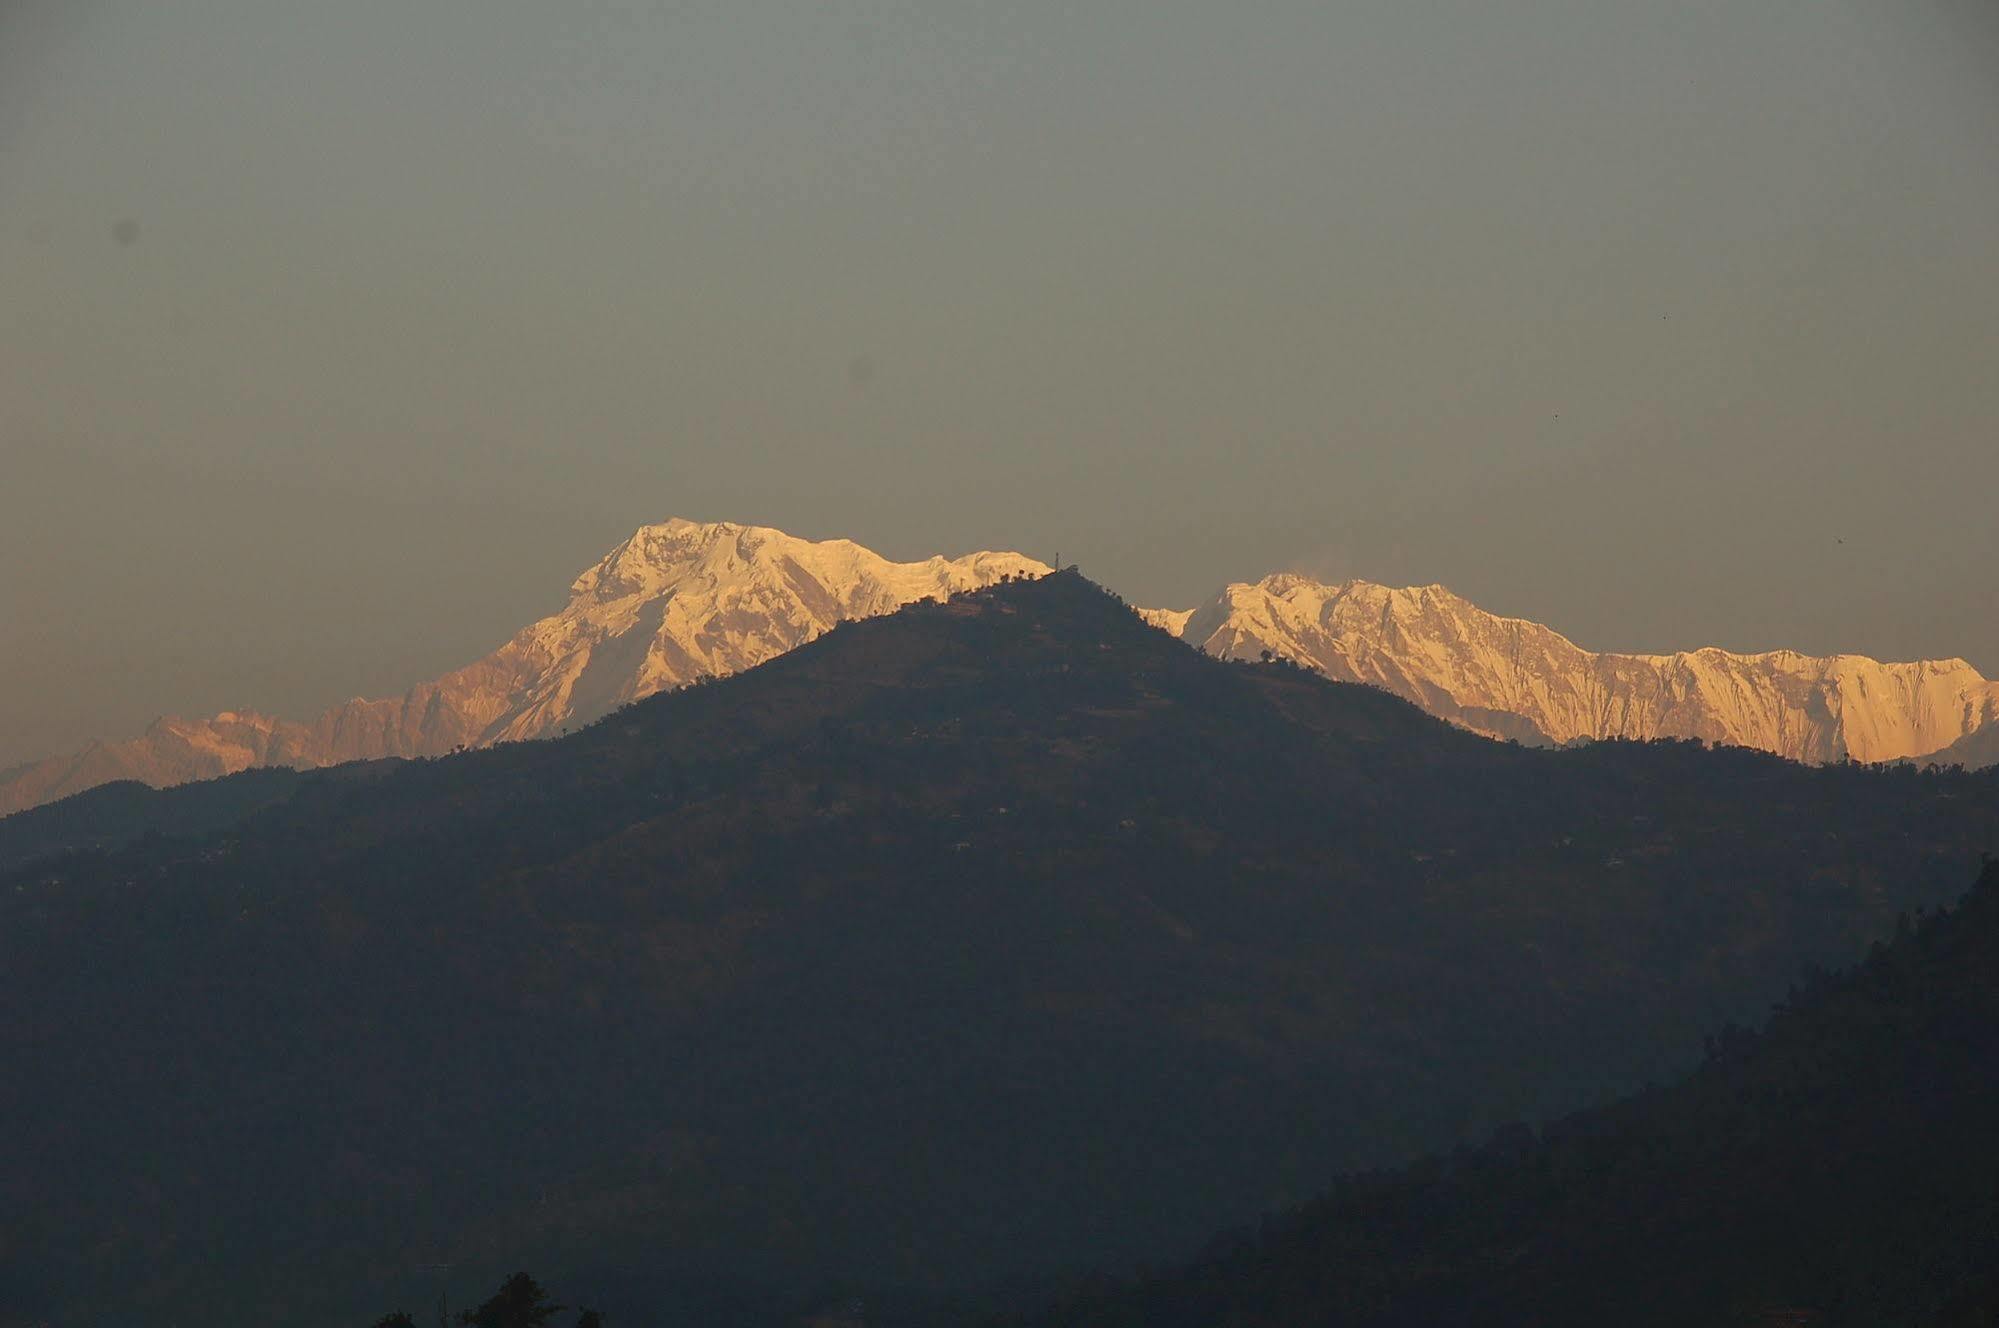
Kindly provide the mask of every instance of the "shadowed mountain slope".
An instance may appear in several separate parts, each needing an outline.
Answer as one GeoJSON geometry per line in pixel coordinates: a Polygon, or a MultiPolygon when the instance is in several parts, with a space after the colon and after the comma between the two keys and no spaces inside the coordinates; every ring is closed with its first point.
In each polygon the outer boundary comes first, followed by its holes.
{"type": "Polygon", "coordinates": [[[519,1266],[648,1318],[688,1286],[734,1276],[770,1295],[835,1279],[930,1288],[1171,1253],[1219,1226],[1304,1198],[1335,1175],[1573,1106],[1686,1066],[1706,1030],[1764,1007],[1808,961],[1837,962],[1891,929],[1898,910],[1947,899],[1999,827],[1999,778],[1800,766],[1752,752],[1633,742],[1558,753],[1489,743],[1376,690],[1188,651],[1077,575],[1059,573],[851,623],[738,677],[643,700],[572,736],[312,780],[225,830],[46,861],[0,876],[0,1061],[9,1164],[0,1168],[0,1291],[64,1325],[172,1321],[328,1323],[434,1297],[436,1262],[476,1289],[519,1266]]]}
{"type": "Polygon", "coordinates": [[[1516,1126],[1475,1151],[1342,1183],[1329,1197],[1221,1245],[1209,1259],[1174,1277],[1077,1301],[1032,1321],[1050,1328],[1177,1328],[1311,1324],[1360,1328],[1537,1325],[1928,1325],[1973,1327],[1999,1319],[1999,1055],[1999,863],[1992,864],[1958,910],[1922,922],[1849,972],[1796,991],[1758,1036],[1733,1029],[1712,1043],[1708,1062],[1681,1083],[1532,1131],[1516,1126]]]}
{"type": "Polygon", "coordinates": [[[283,767],[256,767],[231,775],[158,789],[128,779],[101,785],[59,801],[0,818],[0,873],[35,861],[72,852],[114,849],[146,836],[198,837],[226,828],[321,781],[344,783],[379,778],[399,763],[392,761],[352,762],[323,771],[301,771],[283,767]]]}

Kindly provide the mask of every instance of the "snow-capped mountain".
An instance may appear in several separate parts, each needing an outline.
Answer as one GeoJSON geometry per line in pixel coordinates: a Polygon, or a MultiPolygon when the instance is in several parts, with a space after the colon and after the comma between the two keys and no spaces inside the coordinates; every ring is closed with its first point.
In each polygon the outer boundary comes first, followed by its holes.
{"type": "Polygon", "coordinates": [[[694,680],[744,670],[812,639],[841,621],[886,613],[919,599],[941,598],[1015,575],[1046,574],[1048,566],[1019,554],[987,552],[908,563],[892,562],[849,540],[808,541],[765,527],[675,519],[642,528],[574,580],[564,609],[529,626],[491,654],[393,699],[353,699],[304,724],[238,711],[193,721],[164,717],[134,740],[94,743],[83,751],[0,772],[0,815],[114,780],[131,779],[162,786],[263,765],[311,767],[364,758],[422,756],[555,733],[600,717],[627,702],[694,680]]]}
{"type": "MultiPolygon", "coordinates": [[[[1959,659],[1887,664],[1856,655],[1815,657],[1784,651],[1745,655],[1709,648],[1663,656],[1588,652],[1541,624],[1490,614],[1439,585],[1396,589],[1358,580],[1329,585],[1285,572],[1252,584],[1235,583],[1181,621],[1175,633],[1215,655],[1254,659],[1264,651],[1318,668],[1331,678],[1376,684],[1477,732],[1539,744],[1608,737],[1688,737],[1767,750],[1804,762],[1881,761],[1928,756],[1999,723],[1999,686],[1959,659]]],[[[1171,632],[1179,615],[1155,611],[1149,619],[1171,632]]]]}
{"type": "MultiPolygon", "coordinates": [[[[1018,553],[990,552],[896,564],[848,540],[807,541],[768,527],[675,520],[644,527],[575,579],[564,609],[527,627],[485,658],[391,698],[350,700],[303,724],[242,711],[196,720],[164,717],[139,736],[0,772],[0,815],[123,778],[163,786],[269,764],[307,768],[366,758],[424,756],[562,732],[665,688],[746,669],[806,642],[841,622],[1050,568],[1018,553]]],[[[1856,655],[1736,654],[1711,648],[1669,655],[1590,653],[1540,623],[1491,615],[1439,585],[1396,589],[1358,580],[1329,585],[1288,573],[1231,585],[1198,610],[1138,610],[1147,621],[1216,655],[1253,659],[1266,652],[1317,667],[1331,678],[1377,684],[1473,731],[1537,744],[1606,737],[1684,736],[1759,748],[1802,761],[1932,759],[1976,765],[1999,763],[1999,686],[1959,659],[1886,664],[1856,655]]]]}

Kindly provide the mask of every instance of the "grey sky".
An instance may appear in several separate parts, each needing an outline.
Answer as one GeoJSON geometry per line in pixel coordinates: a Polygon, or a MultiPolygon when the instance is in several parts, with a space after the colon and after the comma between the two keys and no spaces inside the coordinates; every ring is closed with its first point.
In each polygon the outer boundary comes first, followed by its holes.
{"type": "Polygon", "coordinates": [[[1964,657],[1999,674],[1999,30],[1982,0],[1468,0],[1213,4],[1168,0],[648,4],[478,0],[18,0],[0,7],[0,764],[139,727],[155,713],[251,706],[300,717],[346,695],[387,693],[478,655],[560,600],[568,577],[643,521],[678,513],[851,537],[896,557],[1000,546],[1069,559],[1139,602],[1178,605],[1275,568],[1449,584],[1490,608],[1547,621],[1590,648],[1771,647],[1964,657]]]}

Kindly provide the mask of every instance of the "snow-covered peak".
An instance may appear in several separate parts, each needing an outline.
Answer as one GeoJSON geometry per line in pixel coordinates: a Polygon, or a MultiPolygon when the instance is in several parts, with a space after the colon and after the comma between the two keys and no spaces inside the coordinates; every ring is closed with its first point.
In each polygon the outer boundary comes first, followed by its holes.
{"type": "Polygon", "coordinates": [[[1229,586],[1186,619],[1179,634],[1213,654],[1254,659],[1265,651],[1317,667],[1331,677],[1380,685],[1441,716],[1494,736],[1558,743],[1580,738],[1681,736],[1760,748],[1802,760],[1890,760],[1928,755],[1999,719],[1999,684],[1986,680],[1960,658],[1886,664],[1861,655],[1810,656],[1783,650],[1744,655],[1714,647],[1663,655],[1592,653],[1542,624],[1488,613],[1440,585],[1394,588],[1358,579],[1328,584],[1289,572],[1229,586]]]}
{"type": "Polygon", "coordinates": [[[842,621],[887,613],[919,599],[943,598],[1013,576],[1042,576],[1052,569],[1020,554],[990,551],[904,563],[889,560],[847,539],[807,541],[771,527],[673,518],[641,527],[572,581],[569,603],[476,662],[412,689],[402,698],[350,701],[303,725],[233,711],[200,721],[162,720],[139,738],[32,765],[0,782],[0,813],[61,797],[110,779],[135,778],[162,785],[228,773],[259,763],[310,766],[371,757],[437,755],[461,747],[557,734],[600,717],[627,702],[704,677],[739,672],[805,643],[842,621]]]}
{"type": "Polygon", "coordinates": [[[981,552],[950,560],[939,556],[913,563],[895,563],[848,539],[807,540],[771,527],[725,522],[697,522],[678,517],[640,528],[574,581],[571,594],[604,603],[676,592],[689,584],[720,587],[736,583],[798,584],[801,575],[857,609],[892,601],[897,604],[989,583],[1004,574],[1045,573],[1045,565],[1017,554],[981,552]]]}
{"type": "Polygon", "coordinates": [[[595,718],[628,701],[702,677],[738,672],[802,644],[844,620],[879,615],[920,599],[941,598],[1012,576],[1046,574],[1046,565],[1018,554],[986,552],[906,563],[893,562],[848,539],[811,541],[765,526],[673,519],[642,527],[575,580],[565,609],[528,627],[492,656],[443,682],[471,673],[511,679],[508,705],[485,721],[480,742],[534,737],[595,718]]]}
{"type": "MultiPolygon", "coordinates": [[[[21,767],[0,778],[0,815],[119,778],[164,785],[264,765],[314,766],[372,757],[437,755],[459,747],[556,734],[665,688],[746,669],[809,641],[838,623],[1050,568],[1015,552],[984,552],[895,563],[847,539],[809,541],[766,526],[675,518],[641,527],[573,580],[569,602],[478,661],[389,699],[349,701],[304,724],[237,710],[197,721],[166,717],[136,738],[21,767]]],[[[1282,571],[1253,583],[1232,583],[1196,610],[1140,610],[1149,622],[1220,656],[1255,659],[1264,651],[1316,666],[1331,677],[1376,684],[1475,731],[1537,743],[1599,737],[1689,736],[1765,749],[1805,761],[1922,757],[1950,746],[1956,760],[1999,750],[1985,735],[1999,729],[1999,689],[1958,658],[1887,665],[1857,654],[1816,657],[1785,650],[1743,655],[1714,647],[1663,655],[1592,653],[1538,622],[1492,615],[1440,585],[1393,587],[1358,579],[1329,583],[1282,571]]]]}

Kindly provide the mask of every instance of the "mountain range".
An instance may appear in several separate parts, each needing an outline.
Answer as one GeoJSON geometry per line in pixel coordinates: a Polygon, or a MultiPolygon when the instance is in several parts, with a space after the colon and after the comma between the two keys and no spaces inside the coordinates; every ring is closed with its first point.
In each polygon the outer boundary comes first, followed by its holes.
{"type": "Polygon", "coordinates": [[[1390,695],[1284,663],[1226,662],[1181,646],[1073,571],[999,584],[850,623],[733,677],[644,699],[573,733],[432,758],[254,772],[175,789],[110,788],[26,815],[66,817],[89,851],[35,853],[0,872],[0,1060],[25,1071],[0,1077],[0,1324],[344,1324],[435,1301],[444,1264],[457,1302],[525,1266],[626,1322],[792,1324],[844,1286],[916,1296],[1157,1259],[1320,1191],[1344,1170],[1393,1162],[1677,1075],[1698,1059],[1703,1034],[1768,1007],[1804,965],[1848,962],[1908,911],[1953,898],[1999,832],[1999,777],[1963,772],[1798,763],[1689,741],[1609,742],[1552,750],[1487,741],[1390,695]],[[146,832],[109,846],[83,822],[100,813],[146,832]]]}
{"type": "MultiPolygon", "coordinates": [[[[1357,579],[1330,585],[1282,572],[1252,584],[1233,584],[1191,615],[1155,614],[1154,621],[1217,656],[1254,659],[1264,651],[1318,668],[1331,678],[1375,684],[1474,731],[1541,745],[1610,738],[1688,737],[1763,750],[1806,763],[1895,761],[1941,753],[1999,721],[1999,688],[1960,658],[1887,664],[1859,655],[1807,656],[1790,650],[1741,655],[1712,647],[1664,655],[1598,653],[1585,650],[1545,625],[1486,612],[1440,585],[1393,589],[1357,579]]],[[[1981,745],[1966,765],[1990,764],[1981,745]]]]}
{"type": "MultiPolygon", "coordinates": [[[[847,540],[807,541],[767,527],[675,519],[642,528],[573,581],[567,604],[479,660],[390,699],[351,699],[304,723],[238,710],[194,720],[163,716],[140,735],[0,771],[0,816],[121,779],[161,787],[261,766],[312,768],[361,759],[426,756],[560,733],[655,692],[745,669],[811,640],[840,622],[1050,569],[1020,553],[988,552],[898,564],[847,540]]],[[[1604,738],[1695,737],[1811,762],[1931,759],[1977,766],[1999,762],[1999,686],[1959,659],[1884,664],[1858,655],[1736,654],[1711,648],[1664,656],[1588,652],[1546,626],[1488,613],[1439,585],[1394,589],[1357,579],[1329,585],[1283,572],[1254,583],[1232,583],[1197,610],[1143,610],[1147,621],[1220,657],[1255,658],[1266,650],[1344,680],[1372,683],[1477,733],[1540,745],[1604,738]]]]}

